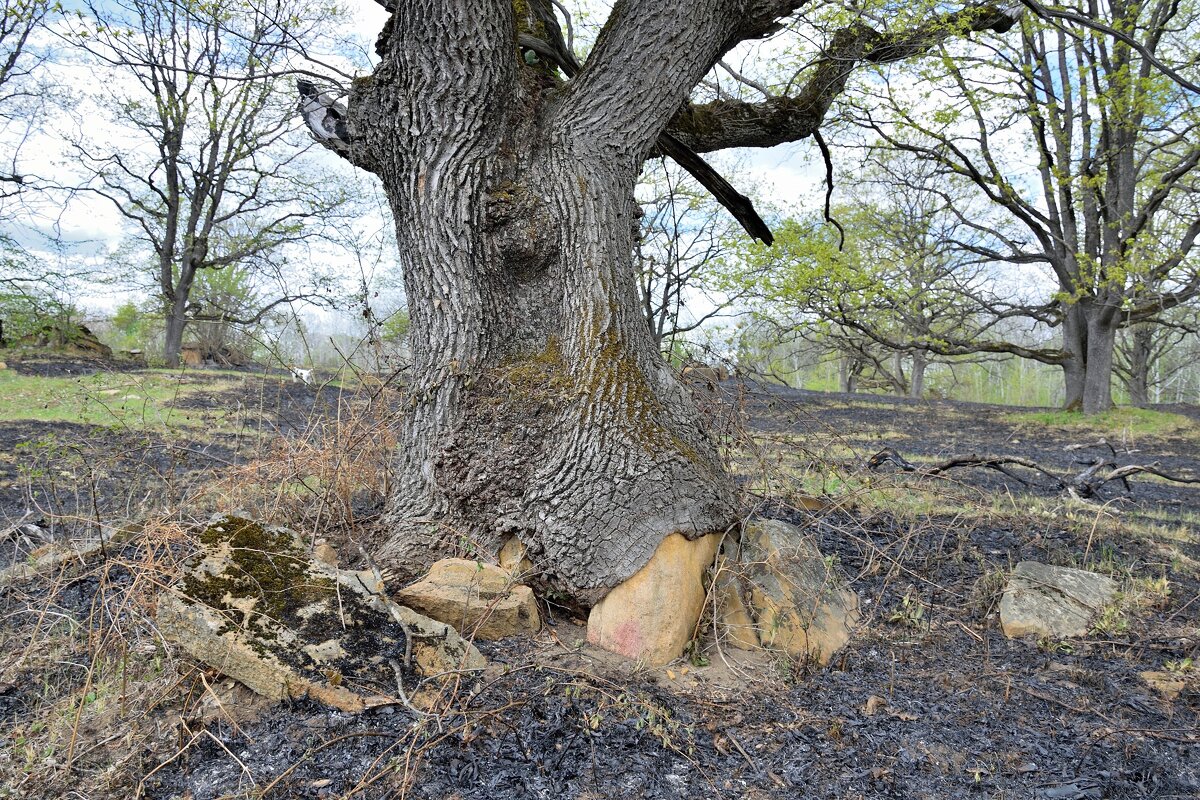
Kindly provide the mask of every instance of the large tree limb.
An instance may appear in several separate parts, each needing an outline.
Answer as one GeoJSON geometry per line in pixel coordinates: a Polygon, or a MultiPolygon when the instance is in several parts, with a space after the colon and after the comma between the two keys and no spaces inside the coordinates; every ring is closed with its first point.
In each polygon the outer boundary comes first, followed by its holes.
{"type": "Polygon", "coordinates": [[[700,153],[735,147],[768,147],[805,139],[819,128],[834,100],[844,89],[853,70],[862,63],[881,64],[901,60],[924,52],[944,40],[963,33],[990,30],[1007,31],[1021,15],[1020,6],[1000,6],[990,3],[943,14],[915,31],[904,34],[883,34],[863,23],[854,24],[838,32],[816,65],[810,78],[798,94],[752,103],[735,100],[720,100],[700,105],[689,105],[672,120],[670,129],[683,143],[700,153]]]}
{"type": "Polygon", "coordinates": [[[659,0],[624,0],[616,3],[579,75],[566,88],[563,101],[553,123],[554,139],[582,142],[589,152],[610,154],[618,159],[645,157],[674,113],[684,104],[690,91],[719,59],[728,39],[743,18],[743,3],[732,0],[678,0],[664,3],[659,0]]]}
{"type": "MultiPolygon", "coordinates": [[[[684,169],[725,207],[749,235],[769,245],[775,241],[772,232],[757,212],[749,198],[739,192],[705,160],[669,133],[664,131],[655,143],[655,151],[671,158],[684,169]]],[[[554,64],[569,78],[574,78],[582,68],[572,53],[568,51],[559,30],[559,35],[548,42],[528,34],[518,34],[518,43],[554,64]]],[[[543,23],[549,31],[551,25],[543,19],[543,23]]]]}

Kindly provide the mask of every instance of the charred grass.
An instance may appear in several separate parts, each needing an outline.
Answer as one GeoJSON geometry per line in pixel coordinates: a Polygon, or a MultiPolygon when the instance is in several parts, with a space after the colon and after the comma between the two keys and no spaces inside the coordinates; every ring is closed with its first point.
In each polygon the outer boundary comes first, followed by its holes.
{"type": "MultiPolygon", "coordinates": [[[[980,471],[933,481],[865,471],[863,461],[885,443],[929,460],[966,449],[1011,447],[1065,465],[1074,457],[1060,449],[1078,436],[1004,420],[1007,411],[953,404],[928,406],[740,388],[700,397],[745,489],[747,513],[783,518],[805,528],[862,599],[863,628],[827,669],[770,654],[748,656],[726,646],[723,632],[706,627],[687,659],[657,670],[615,659],[586,645],[580,621],[547,606],[547,625],[537,637],[481,644],[492,665],[482,682],[444,695],[426,717],[395,707],[352,716],[302,701],[273,707],[183,656],[155,632],[154,601],[195,547],[196,526],[212,511],[236,509],[283,524],[353,555],[386,496],[396,394],[387,386],[333,394],[276,380],[193,395],[194,413],[239,399],[255,422],[237,431],[98,429],[79,422],[13,422],[9,436],[57,436],[58,444],[26,448],[6,476],[17,487],[2,509],[14,527],[5,538],[5,566],[66,540],[105,542],[105,549],[0,587],[0,797],[297,798],[755,797],[874,798],[1184,798],[1200,794],[1200,657],[1200,503],[1189,489],[1139,479],[1122,495],[1087,503],[980,471]],[[1086,638],[1065,642],[1007,640],[995,617],[1007,573],[1026,558],[1102,571],[1119,581],[1121,596],[1086,638]],[[1184,686],[1174,698],[1162,695],[1140,675],[1148,670],[1177,676],[1184,686]]],[[[1191,433],[1140,436],[1138,447],[1187,469],[1191,433]]]]}

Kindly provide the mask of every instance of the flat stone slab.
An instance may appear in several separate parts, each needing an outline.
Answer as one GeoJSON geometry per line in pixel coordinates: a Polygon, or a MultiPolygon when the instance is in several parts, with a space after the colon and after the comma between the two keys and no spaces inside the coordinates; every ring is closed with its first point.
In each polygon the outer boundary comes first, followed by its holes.
{"type": "Polygon", "coordinates": [[[509,571],[493,565],[467,559],[444,559],[435,563],[424,578],[396,593],[397,601],[434,619],[450,624],[465,635],[485,639],[498,639],[517,634],[535,632],[540,628],[540,617],[532,590],[527,586],[518,584],[509,571]]]}
{"type": "Polygon", "coordinates": [[[1032,561],[1024,561],[1017,564],[1005,588],[1000,605],[1000,617],[1004,634],[1010,638],[1018,638],[1028,635],[1058,639],[1086,636],[1099,613],[1116,598],[1118,586],[1111,578],[1093,572],[1065,567],[1047,565],[1032,561]]]}
{"type": "Polygon", "coordinates": [[[480,669],[487,664],[481,654],[451,627],[388,600],[370,572],[345,571],[311,558],[294,532],[234,516],[215,518],[200,536],[201,549],[178,583],[159,596],[156,619],[161,632],[198,660],[239,681],[261,695],[277,700],[309,697],[347,712],[404,701],[422,704],[416,690],[422,679],[480,669]]]}

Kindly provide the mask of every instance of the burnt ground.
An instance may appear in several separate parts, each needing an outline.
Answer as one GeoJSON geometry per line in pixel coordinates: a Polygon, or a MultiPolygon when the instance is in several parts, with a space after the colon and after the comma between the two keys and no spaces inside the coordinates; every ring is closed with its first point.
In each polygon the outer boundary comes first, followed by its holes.
{"type": "MultiPolygon", "coordinates": [[[[264,443],[282,437],[295,436],[336,415],[341,393],[334,387],[313,387],[272,374],[246,374],[232,388],[226,375],[197,370],[181,373],[186,391],[170,403],[177,426],[88,425],[70,421],[0,420],[0,530],[23,520],[43,526],[54,534],[79,519],[124,520],[157,508],[174,507],[217,471],[240,464],[261,454],[264,443]],[[237,424],[207,425],[206,411],[244,410],[237,424]]],[[[83,381],[93,375],[117,372],[133,376],[148,372],[127,362],[65,357],[42,356],[8,360],[8,368],[20,375],[80,379],[80,393],[88,392],[83,381]]]]}
{"type": "MultiPolygon", "coordinates": [[[[781,470],[798,473],[796,494],[829,494],[816,503],[799,503],[785,490],[757,500],[757,513],[789,519],[813,534],[859,592],[866,618],[862,631],[828,668],[722,649],[708,636],[702,655],[656,670],[622,661],[585,645],[579,621],[555,614],[537,637],[481,644],[493,665],[481,684],[446,700],[437,719],[417,719],[402,706],[351,716],[303,702],[268,708],[230,683],[174,658],[153,636],[125,632],[129,681],[85,683],[87,648],[20,660],[13,654],[30,643],[32,608],[74,619],[84,633],[120,629],[115,610],[107,628],[93,620],[139,582],[133,565],[178,546],[139,538],[122,546],[107,569],[74,574],[53,586],[29,585],[0,592],[8,653],[0,663],[0,797],[294,798],[671,798],[695,796],[769,798],[1200,798],[1200,682],[1185,660],[1200,657],[1200,490],[1142,478],[1091,504],[1071,501],[1049,483],[1026,485],[989,470],[963,470],[940,482],[861,472],[864,460],[885,445],[922,464],[962,452],[1021,455],[1066,472],[1080,455],[1063,447],[1095,440],[1089,433],[1011,421],[1011,408],[753,389],[733,392],[738,426],[771,453],[790,448],[781,470]],[[1126,594],[1119,611],[1086,639],[1067,642],[1010,641],[1000,633],[995,611],[1007,569],[1024,558],[1087,567],[1114,575],[1126,594]],[[1185,685],[1173,700],[1153,689],[1139,673],[1173,668],[1185,685]],[[70,769],[64,751],[78,739],[70,769]]],[[[1155,460],[1180,472],[1197,470],[1197,432],[1183,430],[1159,436],[1110,437],[1121,458],[1155,460]]],[[[304,388],[288,384],[282,413],[310,417],[304,388]]],[[[30,434],[95,435],[73,429],[31,428],[20,422],[5,442],[30,434]]],[[[183,468],[200,480],[212,466],[197,462],[183,468]]],[[[306,427],[278,425],[284,437],[306,427]]],[[[1199,420],[1197,408],[1172,409],[1199,420]]]]}
{"type": "MultiPolygon", "coordinates": [[[[1159,434],[1119,426],[1100,432],[1081,424],[1050,424],[1029,419],[1025,412],[1047,411],[984,404],[805,391],[750,383],[723,386],[725,398],[743,408],[744,424],[754,432],[786,437],[799,436],[802,446],[816,462],[836,461],[853,470],[860,469],[870,456],[887,446],[922,467],[961,455],[1008,456],[1024,457],[1063,476],[1075,476],[1100,457],[1118,466],[1154,463],[1167,473],[1196,476],[1200,469],[1200,434],[1195,427],[1179,431],[1169,425],[1159,434]]],[[[1143,476],[1105,485],[1096,499],[1116,512],[1162,516],[1200,514],[1200,487],[1168,483],[1143,476]]],[[[1017,467],[1013,469],[1024,482],[990,469],[956,469],[946,475],[952,482],[992,493],[1044,497],[1060,495],[1060,488],[1048,477],[1017,467]]],[[[1153,409],[1200,425],[1200,405],[1155,405],[1153,409]]]]}

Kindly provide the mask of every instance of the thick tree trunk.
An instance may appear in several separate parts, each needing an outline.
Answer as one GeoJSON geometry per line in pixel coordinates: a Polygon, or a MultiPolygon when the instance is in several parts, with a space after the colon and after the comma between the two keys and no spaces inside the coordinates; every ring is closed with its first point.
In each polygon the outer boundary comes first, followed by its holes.
{"type": "Polygon", "coordinates": [[[414,372],[397,459],[395,489],[385,519],[388,535],[377,556],[404,574],[417,574],[433,560],[455,553],[493,555],[510,535],[518,537],[541,572],[540,581],[569,601],[589,606],[644,565],[664,537],[676,531],[690,538],[723,529],[736,519],[732,485],[690,399],[658,352],[640,307],[632,255],[639,210],[632,193],[642,158],[613,151],[613,143],[545,123],[543,102],[554,86],[543,70],[519,69],[511,27],[511,6],[502,0],[477,0],[474,5],[401,3],[390,24],[391,44],[373,79],[358,82],[351,104],[360,158],[381,176],[396,222],[409,306],[414,372]]]}
{"type": "Polygon", "coordinates": [[[1085,414],[1101,413],[1113,407],[1112,392],[1113,361],[1118,318],[1114,307],[1092,307],[1088,320],[1087,357],[1083,401],[1083,410],[1085,414]]]}
{"type": "Polygon", "coordinates": [[[174,368],[179,366],[181,355],[183,334],[185,325],[186,300],[180,296],[168,308],[165,321],[164,344],[164,359],[168,367],[174,368]]]}
{"type": "Polygon", "coordinates": [[[1083,410],[1086,369],[1088,325],[1082,309],[1079,304],[1072,304],[1067,306],[1062,328],[1063,350],[1066,356],[1061,365],[1064,375],[1065,390],[1063,407],[1067,410],[1078,411],[1083,410]]]}
{"type": "Polygon", "coordinates": [[[925,373],[927,366],[927,357],[925,351],[918,350],[913,352],[912,359],[912,365],[910,379],[910,390],[909,395],[911,398],[918,399],[922,397],[924,392],[924,385],[925,373]]]}
{"type": "Polygon", "coordinates": [[[903,352],[897,351],[892,354],[892,367],[891,374],[888,376],[893,388],[894,395],[898,397],[908,397],[910,385],[906,382],[903,370],[903,352]]]}
{"type": "Polygon", "coordinates": [[[1132,405],[1141,408],[1147,407],[1150,403],[1149,387],[1150,383],[1151,357],[1153,349],[1153,327],[1149,325],[1136,325],[1130,333],[1129,364],[1129,373],[1125,383],[1132,405]]]}

